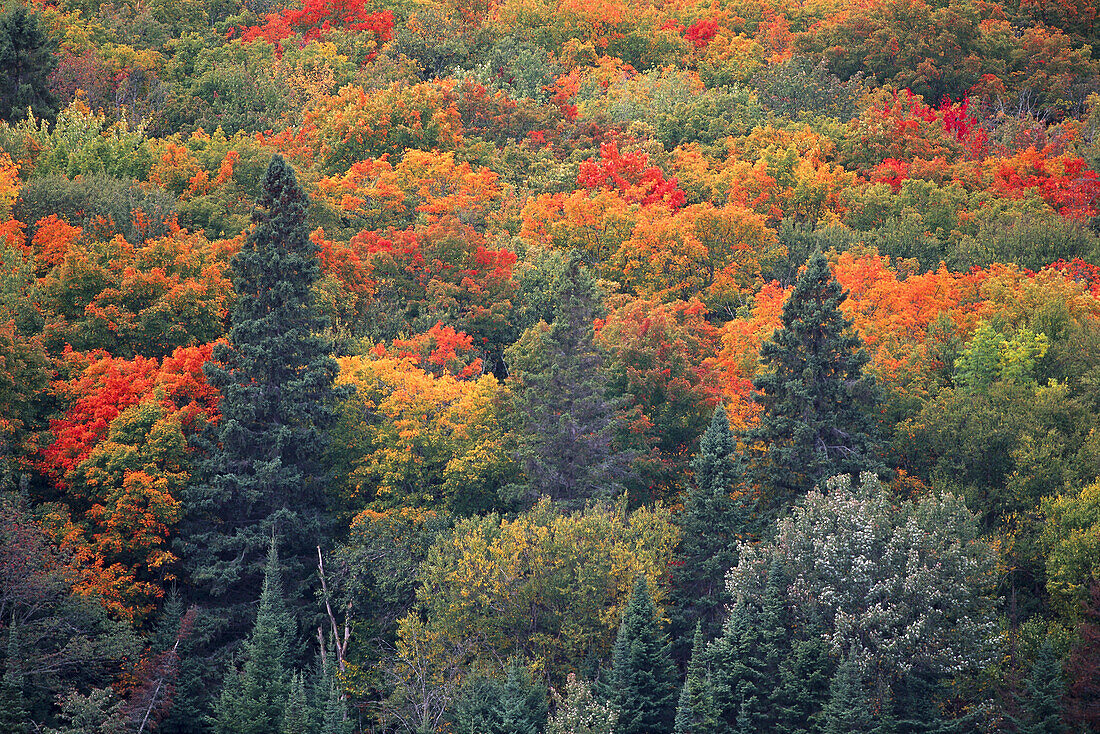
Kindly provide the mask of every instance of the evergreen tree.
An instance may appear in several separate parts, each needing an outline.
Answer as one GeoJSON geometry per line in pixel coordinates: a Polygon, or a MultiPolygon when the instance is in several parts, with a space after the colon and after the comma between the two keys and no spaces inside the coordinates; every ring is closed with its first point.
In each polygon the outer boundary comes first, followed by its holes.
{"type": "Polygon", "coordinates": [[[238,255],[232,260],[232,279],[236,296],[228,343],[218,344],[204,370],[210,383],[221,392],[220,417],[203,466],[205,480],[194,483],[183,498],[190,514],[183,528],[184,554],[190,558],[192,580],[223,607],[221,616],[230,615],[231,632],[244,626],[246,604],[257,596],[266,541],[277,531],[285,538],[284,561],[291,599],[304,600],[312,598],[304,589],[312,575],[314,551],[327,535],[330,523],[325,498],[326,473],[321,462],[327,431],[333,420],[334,380],[338,369],[320,332],[322,325],[314,306],[311,288],[320,276],[316,245],[310,241],[306,217],[308,201],[292,170],[277,154],[269,164],[252,218],[253,228],[238,255]]]}
{"type": "Polygon", "coordinates": [[[244,652],[246,659],[240,673],[231,668],[215,710],[214,723],[217,734],[270,734],[280,729],[291,693],[291,676],[289,667],[290,647],[295,627],[293,618],[287,608],[282,585],[276,544],[273,537],[270,543],[262,590],[255,623],[244,652]]]}
{"type": "Polygon", "coordinates": [[[18,668],[19,650],[16,624],[10,624],[8,628],[8,637],[2,677],[0,677],[0,734],[24,734],[28,729],[29,718],[27,714],[23,691],[23,680],[18,668]]]}
{"type": "Polygon", "coordinates": [[[945,720],[939,704],[941,697],[941,676],[926,670],[915,668],[891,685],[893,716],[893,726],[895,734],[948,734],[959,723],[945,720]]]}
{"type": "Polygon", "coordinates": [[[871,696],[865,684],[858,665],[851,657],[847,657],[839,665],[830,684],[829,699],[824,711],[824,734],[872,734],[878,731],[878,725],[875,719],[871,696]]]}
{"type": "Polygon", "coordinates": [[[717,728],[719,724],[709,677],[704,659],[706,652],[701,624],[697,624],[690,661],[685,682],[681,692],[676,714],[674,730],[676,734],[712,734],[717,728]]]}
{"type": "Polygon", "coordinates": [[[599,299],[596,282],[576,257],[557,287],[557,305],[552,323],[536,322],[506,352],[519,443],[514,455],[524,469],[527,481],[520,498],[528,502],[541,494],[576,508],[592,497],[612,497],[628,474],[629,455],[616,451],[612,444],[618,421],[617,405],[609,399],[602,355],[593,343],[593,324],[599,299]]]}
{"type": "Polygon", "coordinates": [[[280,734],[311,734],[316,731],[313,722],[312,712],[307,698],[304,677],[300,672],[291,677],[289,688],[289,694],[284,707],[280,734]]]}
{"type": "Polygon", "coordinates": [[[454,730],[459,734],[539,734],[546,722],[548,707],[545,689],[533,681],[529,670],[517,659],[512,659],[508,664],[504,680],[478,679],[468,685],[456,708],[454,719],[454,730]]]}
{"type": "Polygon", "coordinates": [[[826,258],[819,251],[812,255],[784,306],[780,327],[761,348],[762,373],[753,380],[763,412],[758,426],[746,432],[746,441],[760,449],[753,466],[755,478],[764,487],[769,511],[776,512],[829,476],[879,470],[878,441],[872,414],[879,395],[873,377],[862,372],[869,359],[852,329],[852,323],[838,308],[848,295],[831,275],[826,258]]]}
{"type": "Polygon", "coordinates": [[[829,696],[829,685],[832,665],[826,644],[820,633],[820,626],[812,625],[803,625],[802,634],[792,640],[789,653],[781,660],[778,682],[772,696],[772,707],[775,714],[775,734],[821,734],[823,712],[829,696]]]}
{"type": "Polygon", "coordinates": [[[737,542],[748,535],[751,513],[746,490],[741,481],[743,475],[735,436],[731,430],[724,406],[720,404],[715,410],[710,425],[702,437],[699,451],[692,463],[694,479],[686,494],[683,513],[676,519],[681,531],[681,540],[673,570],[673,635],[681,638],[696,622],[702,622],[705,637],[717,637],[731,601],[725,585],[725,575],[737,562],[737,542]]]}
{"type": "Polygon", "coordinates": [[[49,36],[40,14],[28,4],[21,2],[10,2],[0,14],[0,67],[5,71],[0,77],[0,120],[14,121],[23,118],[29,110],[36,118],[51,117],[56,112],[55,101],[50,90],[49,76],[57,65],[54,55],[55,44],[49,36]]]}
{"type": "Polygon", "coordinates": [[[1048,638],[1040,648],[1036,659],[1028,676],[1025,680],[1023,693],[1017,697],[1021,710],[1020,715],[1009,717],[1019,734],[1065,734],[1068,730],[1063,719],[1061,700],[1066,691],[1061,660],[1048,638]]]}
{"type": "Polygon", "coordinates": [[[611,671],[608,682],[608,696],[619,711],[619,724],[617,730],[620,734],[666,734],[674,725],[677,689],[675,669],[672,662],[667,637],[660,632],[656,612],[645,577],[640,575],[624,612],[613,650],[611,671]]]}

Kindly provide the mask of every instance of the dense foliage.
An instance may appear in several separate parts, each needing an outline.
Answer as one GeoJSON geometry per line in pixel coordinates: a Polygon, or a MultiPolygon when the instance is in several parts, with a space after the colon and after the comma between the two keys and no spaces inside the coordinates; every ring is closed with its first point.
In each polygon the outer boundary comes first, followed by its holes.
{"type": "Polygon", "coordinates": [[[704,1],[199,0],[91,3],[74,0],[0,0],[0,713],[0,732],[498,733],[1100,731],[1100,21],[1095,0],[704,1]]]}

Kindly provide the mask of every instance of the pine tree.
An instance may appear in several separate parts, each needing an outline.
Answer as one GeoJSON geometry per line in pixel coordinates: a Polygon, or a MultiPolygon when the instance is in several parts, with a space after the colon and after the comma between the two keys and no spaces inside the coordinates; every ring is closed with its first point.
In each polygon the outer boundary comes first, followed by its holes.
{"type": "Polygon", "coordinates": [[[189,557],[192,578],[210,598],[202,600],[222,606],[219,614],[229,617],[229,633],[242,631],[246,606],[258,593],[265,546],[274,532],[285,538],[285,570],[292,599],[304,601],[312,597],[304,588],[312,577],[314,550],[329,533],[330,519],[326,509],[326,471],[320,462],[334,414],[336,364],[319,332],[323,326],[313,303],[311,287],[321,277],[316,245],[310,241],[306,217],[308,201],[292,170],[277,154],[269,164],[252,218],[253,228],[238,255],[232,260],[232,279],[236,296],[228,343],[218,344],[204,370],[210,383],[221,392],[221,417],[206,448],[209,456],[202,467],[205,480],[194,483],[184,497],[189,513],[182,534],[185,555],[189,557]]]}
{"type": "Polygon", "coordinates": [[[829,476],[879,470],[878,441],[872,414],[879,395],[873,377],[862,372],[869,359],[839,306],[848,295],[831,275],[826,258],[818,251],[808,261],[784,307],[781,326],[761,348],[762,372],[754,381],[763,413],[758,426],[746,432],[747,442],[759,449],[752,472],[765,491],[769,511],[776,512],[829,476]]]}
{"type": "Polygon", "coordinates": [[[675,669],[670,656],[670,646],[666,636],[660,632],[655,608],[644,576],[639,576],[623,615],[613,650],[612,665],[608,682],[608,696],[619,712],[619,724],[617,730],[620,734],[666,734],[674,726],[677,690],[675,669]]]}
{"type": "Polygon", "coordinates": [[[673,636],[683,636],[696,622],[702,622],[705,637],[717,637],[731,601],[725,585],[725,574],[737,563],[737,542],[749,535],[751,508],[746,489],[742,484],[743,470],[740,465],[736,439],[731,429],[724,407],[720,404],[715,410],[710,425],[702,437],[699,451],[692,463],[694,480],[686,494],[683,513],[676,519],[681,531],[681,540],[673,570],[673,636]]]}
{"type": "Polygon", "coordinates": [[[791,641],[789,654],[781,661],[778,682],[772,696],[772,706],[776,716],[775,729],[776,734],[821,734],[823,712],[829,696],[829,683],[833,666],[828,654],[828,648],[820,632],[820,627],[811,623],[802,626],[801,634],[791,641]]]}
{"type": "Polygon", "coordinates": [[[706,649],[701,624],[697,624],[693,642],[692,652],[685,682],[681,692],[676,714],[674,730],[676,734],[711,734],[718,728],[719,724],[709,677],[705,662],[706,649]]]}
{"type": "Polygon", "coordinates": [[[290,646],[295,628],[293,618],[287,608],[282,585],[276,544],[273,537],[270,543],[262,590],[255,623],[244,652],[246,659],[240,673],[231,668],[215,710],[214,723],[217,734],[270,734],[280,729],[291,692],[291,677],[289,665],[290,646]]]}
{"type": "Polygon", "coordinates": [[[1066,689],[1061,662],[1048,637],[1040,648],[1036,659],[1028,676],[1025,680],[1023,693],[1017,697],[1021,710],[1020,716],[1009,716],[1019,734],[1065,734],[1068,730],[1064,722],[1061,701],[1066,689]]]}
{"type": "Polygon", "coordinates": [[[592,497],[612,497],[628,474],[629,456],[614,449],[613,440],[618,421],[616,404],[609,398],[603,358],[593,342],[598,293],[595,281],[576,257],[558,287],[556,312],[552,322],[540,321],[529,328],[506,352],[519,444],[514,456],[524,468],[527,484],[519,498],[529,501],[543,494],[568,506],[579,507],[592,497]]]}

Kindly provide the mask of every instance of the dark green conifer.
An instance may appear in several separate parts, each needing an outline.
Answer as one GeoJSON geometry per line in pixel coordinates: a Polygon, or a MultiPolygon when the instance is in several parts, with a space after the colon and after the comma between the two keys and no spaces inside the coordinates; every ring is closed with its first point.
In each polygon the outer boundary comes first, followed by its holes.
{"type": "Polygon", "coordinates": [[[287,608],[281,580],[278,556],[274,539],[271,539],[258,610],[253,630],[244,650],[245,662],[240,672],[232,669],[227,677],[221,696],[215,707],[215,730],[220,734],[270,734],[280,729],[291,693],[290,648],[295,629],[293,618],[287,608]]]}
{"type": "Polygon", "coordinates": [[[594,343],[593,321],[599,310],[599,290],[594,279],[578,258],[572,258],[556,287],[552,322],[540,321],[532,326],[505,352],[519,444],[514,455],[526,474],[527,486],[515,488],[518,499],[529,502],[543,494],[569,507],[579,507],[593,497],[607,498],[616,495],[628,474],[630,455],[616,451],[613,441],[618,424],[618,404],[608,396],[608,378],[603,363],[603,356],[594,343]]]}
{"type": "Polygon", "coordinates": [[[830,684],[829,700],[824,712],[824,734],[872,734],[878,731],[878,724],[875,720],[872,698],[864,682],[858,665],[851,657],[847,657],[839,665],[830,684]]]}
{"type": "Polygon", "coordinates": [[[1019,734],[1065,734],[1068,730],[1063,719],[1062,699],[1066,691],[1062,662],[1048,638],[1044,641],[1028,676],[1025,680],[1022,694],[1017,696],[1021,711],[1019,715],[1009,717],[1019,734]]]}
{"type": "Polygon", "coordinates": [[[477,679],[468,684],[457,706],[453,721],[455,734],[537,734],[542,731],[547,719],[548,705],[546,690],[534,681],[528,668],[519,659],[512,659],[508,663],[504,679],[477,679]]]}
{"type": "Polygon", "coordinates": [[[823,712],[829,696],[829,684],[833,665],[828,654],[828,649],[817,625],[804,624],[799,635],[791,639],[789,652],[780,663],[778,684],[773,692],[772,703],[776,718],[775,727],[776,734],[821,734],[823,712]]]}
{"type": "Polygon", "coordinates": [[[879,470],[881,463],[877,455],[879,444],[873,414],[879,393],[872,376],[862,373],[869,359],[849,320],[838,308],[848,295],[830,273],[826,258],[818,251],[809,259],[785,305],[780,327],[761,348],[762,372],[754,381],[763,410],[759,425],[746,433],[746,441],[759,449],[752,473],[765,492],[768,511],[776,512],[829,476],[879,470]]]}
{"type": "Polygon", "coordinates": [[[27,2],[9,2],[0,13],[0,67],[5,71],[0,76],[0,120],[12,121],[24,118],[29,110],[36,118],[51,117],[56,111],[54,96],[50,90],[49,77],[58,64],[54,55],[56,44],[50,37],[41,15],[27,2]]]}
{"type": "Polygon", "coordinates": [[[748,536],[752,509],[742,482],[743,475],[736,439],[730,427],[724,406],[720,404],[715,410],[710,425],[702,437],[699,451],[692,463],[694,479],[685,496],[683,513],[676,518],[682,534],[673,571],[673,634],[681,637],[697,623],[702,623],[705,637],[717,637],[731,601],[725,586],[725,574],[737,563],[737,541],[748,536]]]}
{"type": "Polygon", "coordinates": [[[257,597],[266,542],[275,532],[284,538],[284,560],[290,598],[304,601],[312,598],[305,588],[312,578],[316,548],[328,535],[330,523],[326,500],[326,470],[321,462],[326,443],[326,432],[333,422],[334,381],[338,368],[320,331],[323,325],[314,306],[311,288],[320,276],[316,245],[310,241],[307,220],[308,200],[289,165],[277,154],[269,164],[252,218],[253,227],[240,253],[232,260],[232,279],[236,295],[228,343],[218,344],[204,370],[210,383],[221,392],[220,417],[202,469],[206,480],[194,483],[184,497],[189,513],[182,535],[194,582],[213,600],[232,627],[241,628],[247,604],[257,597]]]}
{"type": "Polygon", "coordinates": [[[677,697],[676,673],[670,655],[670,646],[666,635],[661,633],[646,578],[639,575],[623,615],[613,650],[612,667],[607,685],[607,695],[619,711],[619,724],[616,730],[622,734],[666,734],[674,725],[677,697]]]}
{"type": "Polygon", "coordinates": [[[23,679],[19,672],[19,664],[20,656],[16,624],[10,624],[8,628],[8,637],[2,675],[0,679],[0,734],[24,734],[28,731],[29,719],[23,694],[23,679]]]}
{"type": "Polygon", "coordinates": [[[706,649],[701,624],[697,624],[686,679],[681,691],[675,719],[675,734],[713,734],[719,726],[710,680],[705,661],[706,649]]]}

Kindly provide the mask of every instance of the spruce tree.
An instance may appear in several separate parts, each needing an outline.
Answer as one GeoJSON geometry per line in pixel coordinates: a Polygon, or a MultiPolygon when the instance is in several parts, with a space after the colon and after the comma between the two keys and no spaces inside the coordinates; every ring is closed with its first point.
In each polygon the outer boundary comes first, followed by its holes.
{"type": "Polygon", "coordinates": [[[20,656],[16,625],[12,623],[8,628],[6,651],[3,668],[3,674],[0,678],[0,734],[24,734],[28,731],[29,723],[23,691],[23,679],[19,672],[20,656]]]}
{"type": "Polygon", "coordinates": [[[533,324],[506,352],[518,447],[513,454],[524,470],[527,486],[517,489],[518,498],[527,502],[545,494],[563,505],[577,508],[593,497],[613,497],[628,474],[630,455],[614,450],[613,441],[618,424],[618,405],[609,397],[603,356],[594,343],[593,321],[598,314],[599,292],[594,279],[577,257],[573,258],[557,287],[553,321],[533,324]]]}
{"type": "Polygon", "coordinates": [[[872,698],[864,682],[858,664],[850,657],[846,657],[839,665],[830,684],[829,699],[824,711],[824,734],[874,734],[878,729],[878,724],[875,719],[872,703],[872,698]]]}
{"type": "Polygon", "coordinates": [[[1023,694],[1017,696],[1021,711],[1019,715],[1009,717],[1019,734],[1065,734],[1068,730],[1063,719],[1062,699],[1066,691],[1062,662],[1048,638],[1044,641],[1028,676],[1025,680],[1023,694]]]}
{"type": "Polygon", "coordinates": [[[0,11],[0,67],[5,71],[0,77],[0,120],[11,121],[23,119],[29,112],[39,118],[52,117],[56,110],[55,100],[50,88],[49,77],[58,64],[54,54],[57,44],[50,36],[41,15],[29,3],[13,2],[6,4],[6,9],[0,11]]]}
{"type": "Polygon", "coordinates": [[[754,381],[763,410],[759,425],[746,433],[747,442],[757,448],[752,472],[766,494],[767,510],[776,512],[829,476],[879,470],[877,427],[872,417],[879,394],[873,377],[862,372],[869,359],[852,327],[852,323],[839,309],[847,294],[831,275],[826,258],[819,250],[809,259],[784,307],[780,326],[761,349],[762,372],[754,381]]]}
{"type": "Polygon", "coordinates": [[[702,623],[704,635],[709,638],[717,637],[731,601],[725,585],[725,574],[737,563],[737,543],[748,536],[752,508],[746,487],[742,485],[743,469],[740,464],[736,438],[731,430],[724,406],[719,404],[715,410],[710,425],[702,437],[699,451],[692,463],[694,479],[684,498],[684,512],[676,519],[682,533],[673,571],[673,635],[681,638],[697,623],[702,623]]]}
{"type": "Polygon", "coordinates": [[[776,716],[775,734],[821,734],[823,712],[829,696],[829,684],[833,666],[819,625],[811,622],[800,626],[800,634],[791,640],[789,652],[780,663],[778,683],[772,694],[772,706],[776,716]]]}
{"type": "Polygon", "coordinates": [[[280,730],[291,693],[290,648],[295,629],[294,620],[287,608],[282,584],[276,545],[273,537],[270,544],[262,589],[254,627],[244,649],[245,661],[242,670],[231,669],[215,708],[214,724],[217,734],[269,734],[280,730]]]}
{"type": "Polygon", "coordinates": [[[458,734],[539,734],[546,723],[548,706],[545,688],[534,681],[527,667],[519,659],[513,659],[508,662],[504,680],[486,679],[477,679],[467,685],[453,715],[454,731],[458,734]]]}
{"type": "Polygon", "coordinates": [[[705,661],[706,649],[701,624],[697,624],[693,642],[692,652],[686,678],[680,696],[675,719],[675,734],[713,734],[719,726],[718,718],[705,661]]]}
{"type": "Polygon", "coordinates": [[[209,596],[201,601],[222,607],[218,614],[229,617],[230,631],[243,627],[246,605],[258,595],[265,545],[274,532],[285,538],[284,562],[291,599],[311,599],[304,587],[312,577],[316,547],[327,537],[330,521],[326,508],[326,472],[321,460],[334,414],[336,364],[320,331],[323,325],[314,306],[311,288],[321,275],[316,245],[310,241],[307,223],[308,200],[292,169],[277,154],[269,164],[252,217],[253,226],[239,254],[232,260],[232,279],[236,296],[228,342],[218,344],[204,370],[209,382],[221,392],[220,418],[206,446],[208,457],[201,467],[204,480],[195,482],[183,497],[190,513],[182,529],[183,550],[190,562],[191,579],[209,596]]]}
{"type": "Polygon", "coordinates": [[[639,575],[624,613],[613,650],[612,667],[607,685],[609,698],[619,711],[618,734],[666,734],[673,727],[676,712],[677,694],[676,673],[670,655],[670,646],[666,636],[661,633],[646,578],[639,575]]]}

